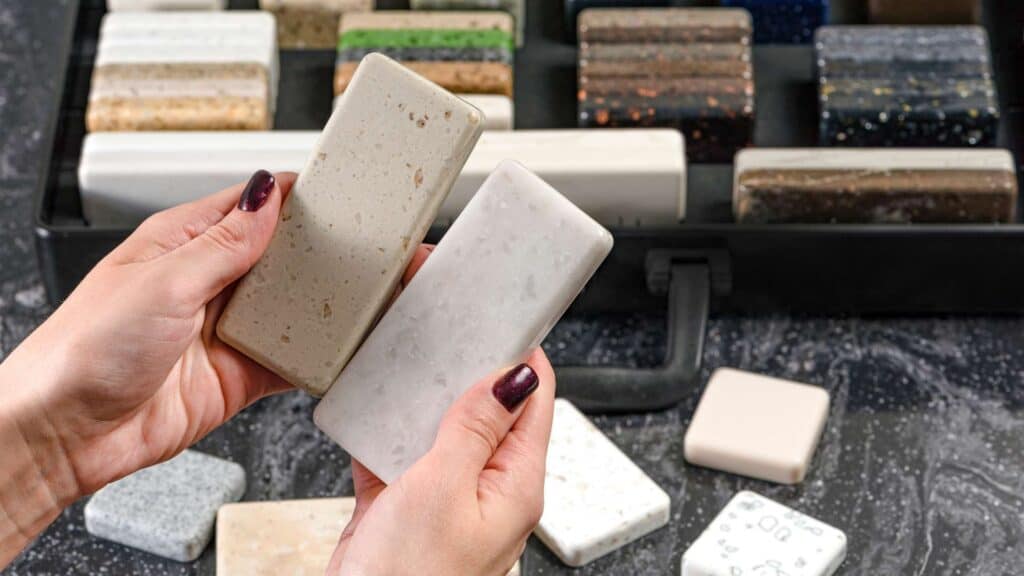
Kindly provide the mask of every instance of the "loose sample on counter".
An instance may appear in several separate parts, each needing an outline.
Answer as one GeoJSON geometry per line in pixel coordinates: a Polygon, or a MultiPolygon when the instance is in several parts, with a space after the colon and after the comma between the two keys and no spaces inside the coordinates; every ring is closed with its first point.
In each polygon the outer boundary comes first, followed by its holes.
{"type": "Polygon", "coordinates": [[[584,127],[672,127],[684,133],[689,160],[699,162],[729,162],[737,150],[751,144],[754,124],[754,87],[750,45],[751,31],[750,13],[741,9],[717,8],[667,8],[663,9],[587,9],[579,16],[579,126],[584,127]]]}
{"type": "Polygon", "coordinates": [[[819,29],[816,36],[816,55],[819,72],[820,121],[819,138],[822,146],[903,147],[983,147],[995,145],[1000,114],[990,59],[988,37],[984,29],[976,26],[827,26],[819,29]]]}
{"type": "Polygon", "coordinates": [[[482,10],[499,10],[507,12],[514,18],[516,27],[516,46],[522,46],[524,39],[524,35],[526,19],[526,0],[410,0],[410,6],[412,10],[457,10],[461,11],[482,10]]]}
{"type": "MultiPolygon", "coordinates": [[[[550,130],[483,133],[438,214],[438,224],[450,223],[502,160],[516,158],[606,227],[672,227],[685,216],[687,180],[683,138],[678,131],[667,129],[623,129],[611,131],[587,130],[550,130]]],[[[78,171],[83,213],[92,227],[131,227],[155,212],[208,195],[244,181],[257,169],[300,171],[320,135],[314,132],[235,133],[105,133],[86,136],[78,171]]]]}
{"type": "Polygon", "coordinates": [[[222,12],[119,12],[106,15],[102,23],[91,83],[86,122],[89,131],[211,130],[267,130],[272,128],[277,99],[278,57],[274,17],[264,12],[226,11],[222,12]]]}
{"type": "Polygon", "coordinates": [[[241,281],[217,326],[221,339],[296,386],[316,395],[324,394],[377,319],[482,132],[479,111],[383,55],[368,55],[353,79],[351,89],[328,122],[288,198],[271,244],[253,270],[241,281]]]}
{"type": "Polygon", "coordinates": [[[245,470],[237,464],[187,449],[171,460],[139,471],[100,490],[86,504],[84,512],[86,529],[92,535],[180,562],[189,562],[199,557],[211,539],[218,509],[224,504],[237,501],[243,496],[246,488],[245,470]]]}
{"type": "Polygon", "coordinates": [[[430,80],[455,93],[513,95],[513,62],[515,50],[513,18],[506,12],[462,11],[423,12],[419,11],[379,11],[368,13],[353,13],[342,16],[335,79],[335,95],[345,92],[359,63],[368,53],[376,52],[389,56],[430,80]]]}
{"type": "MultiPolygon", "coordinates": [[[[508,131],[514,129],[514,103],[512,98],[503,95],[489,94],[456,94],[483,113],[483,124],[484,130],[508,131]]],[[[334,103],[335,107],[342,101],[344,93],[335,97],[334,103]]]]}
{"type": "Polygon", "coordinates": [[[285,49],[333,49],[337,44],[340,18],[342,14],[352,12],[366,12],[374,9],[375,0],[260,0],[261,9],[272,12],[277,20],[279,45],[285,49]]]}
{"type": "Polygon", "coordinates": [[[535,534],[565,563],[576,568],[623,547],[669,523],[670,497],[592,423],[568,401],[559,398],[555,404],[554,419],[548,452],[545,486],[545,509],[535,534]]]}
{"type": "Polygon", "coordinates": [[[754,26],[754,42],[758,44],[805,44],[813,41],[815,29],[829,23],[830,0],[721,0],[721,6],[743,8],[751,12],[754,26]]]}
{"type": "Polygon", "coordinates": [[[227,0],[106,0],[108,12],[131,11],[181,11],[204,10],[224,10],[227,5],[227,0]]]}
{"type": "Polygon", "coordinates": [[[694,414],[684,439],[685,459],[692,464],[783,484],[796,484],[803,480],[822,434],[829,409],[829,393],[821,388],[721,367],[712,374],[694,414]]]}
{"type": "Polygon", "coordinates": [[[902,25],[925,24],[973,24],[981,22],[981,0],[868,0],[869,17],[872,22],[878,24],[895,24],[902,25]]]}
{"type": "Polygon", "coordinates": [[[612,249],[612,235],[547,184],[515,162],[505,160],[485,182],[415,276],[384,315],[315,410],[314,417],[317,426],[386,483],[391,483],[431,448],[444,413],[470,387],[496,370],[522,362],[541,342],[612,249]]]}
{"type": "Polygon", "coordinates": [[[735,495],[708,527],[685,553],[682,559],[681,576],[769,575],[804,576],[830,576],[836,572],[846,557],[847,541],[844,533],[835,528],[755,493],[744,491],[735,495]]]}
{"type": "Polygon", "coordinates": [[[1018,194],[1017,178],[1013,158],[1009,151],[997,149],[901,149],[755,148],[741,151],[736,157],[733,206],[736,220],[743,223],[1005,223],[1014,221],[1018,194]]]}

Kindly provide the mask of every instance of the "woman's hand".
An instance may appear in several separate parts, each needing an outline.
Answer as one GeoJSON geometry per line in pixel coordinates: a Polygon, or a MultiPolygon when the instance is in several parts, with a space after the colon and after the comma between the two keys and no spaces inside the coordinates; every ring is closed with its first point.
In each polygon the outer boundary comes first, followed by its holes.
{"type": "Polygon", "coordinates": [[[476,384],[446,414],[432,449],[392,485],[386,486],[356,461],[353,466],[357,505],[351,522],[345,530],[328,569],[329,576],[350,576],[434,574],[476,576],[504,576],[522,554],[527,540],[542,514],[546,455],[552,420],[555,384],[554,373],[544,353],[538,350],[521,366],[476,384]]]}

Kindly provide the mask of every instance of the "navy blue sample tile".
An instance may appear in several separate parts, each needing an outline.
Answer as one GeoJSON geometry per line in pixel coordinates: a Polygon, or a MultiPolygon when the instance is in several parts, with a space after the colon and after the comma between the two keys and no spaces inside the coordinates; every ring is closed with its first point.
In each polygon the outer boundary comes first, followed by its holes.
{"type": "Polygon", "coordinates": [[[754,42],[760,44],[806,44],[813,40],[815,30],[829,22],[829,0],[721,0],[721,6],[744,8],[751,12],[754,24],[754,42]]]}
{"type": "Polygon", "coordinates": [[[995,145],[1000,115],[992,73],[987,34],[982,28],[970,26],[933,27],[822,27],[816,35],[816,54],[819,73],[820,121],[819,141],[823,145],[846,146],[905,146],[970,147],[995,145]]]}

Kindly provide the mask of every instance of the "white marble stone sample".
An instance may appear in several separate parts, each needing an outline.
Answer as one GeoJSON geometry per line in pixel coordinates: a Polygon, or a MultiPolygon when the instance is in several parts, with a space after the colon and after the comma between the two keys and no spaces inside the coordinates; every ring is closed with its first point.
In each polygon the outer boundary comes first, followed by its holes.
{"type": "Polygon", "coordinates": [[[365,58],[342,105],[333,114],[291,192],[271,244],[259,262],[240,283],[219,322],[218,334],[223,340],[298,387],[318,396],[324,394],[361,343],[392,295],[407,266],[482,131],[480,113],[468,104],[384,56],[375,53],[365,58]]]}
{"type": "Polygon", "coordinates": [[[685,459],[692,464],[779,483],[795,484],[803,481],[823,431],[829,410],[830,399],[827,391],[821,388],[727,368],[720,368],[712,374],[691,421],[684,440],[685,459]]]}
{"type": "Polygon", "coordinates": [[[107,0],[107,8],[108,12],[129,11],[168,11],[225,10],[228,0],[107,0]]]}
{"type": "MultiPolygon", "coordinates": [[[[451,223],[497,164],[506,159],[517,159],[602,224],[609,227],[672,227],[686,214],[686,169],[683,140],[678,131],[662,129],[620,129],[612,130],[548,130],[483,133],[440,211],[438,223],[451,223]]],[[[257,169],[299,171],[318,137],[314,132],[228,133],[164,133],[92,133],[85,138],[78,175],[85,218],[94,226],[133,226],[157,211],[192,200],[246,180],[257,169]]]]}
{"type": "Polygon", "coordinates": [[[520,363],[544,338],[612,249],[612,235],[543,181],[517,163],[508,160],[499,165],[369,336],[314,412],[315,424],[385,482],[391,483],[432,447],[440,421],[452,403],[476,382],[499,369],[520,363]]]}
{"type": "Polygon", "coordinates": [[[681,576],[830,576],[838,570],[846,555],[847,541],[844,533],[815,519],[752,492],[742,491],[735,496],[687,551],[682,558],[681,576]]]}
{"type": "Polygon", "coordinates": [[[98,491],[85,506],[85,524],[89,534],[177,561],[188,562],[198,558],[211,539],[217,511],[223,504],[240,500],[246,489],[245,471],[238,464],[190,450],[186,451],[171,460],[139,471],[98,491]]]}
{"type": "Polygon", "coordinates": [[[548,454],[545,487],[545,510],[535,533],[566,565],[579,567],[616,550],[668,524],[670,512],[670,497],[608,438],[568,401],[558,398],[555,405],[554,420],[548,454]]]}

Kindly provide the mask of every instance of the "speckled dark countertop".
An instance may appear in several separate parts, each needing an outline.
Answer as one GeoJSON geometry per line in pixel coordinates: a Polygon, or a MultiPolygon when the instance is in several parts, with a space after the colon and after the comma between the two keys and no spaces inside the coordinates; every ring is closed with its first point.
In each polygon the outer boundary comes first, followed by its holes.
{"type": "MultiPolygon", "coordinates": [[[[597,423],[673,497],[671,526],[583,569],[580,574],[634,575],[678,574],[680,555],[728,499],[739,489],[753,489],[846,530],[852,548],[840,575],[1020,575],[1024,567],[1024,319],[929,319],[895,320],[724,317],[711,320],[705,355],[705,378],[712,367],[732,366],[822,385],[834,395],[831,416],[807,480],[799,487],[782,487],[685,466],[682,457],[682,437],[700,391],[695,389],[676,410],[648,415],[597,418],[597,423]]],[[[61,64],[47,48],[46,34],[66,11],[63,0],[0,0],[0,353],[6,354],[50,312],[36,269],[31,236],[31,198],[41,157],[41,128],[58,90],[51,79],[61,64]]],[[[198,448],[242,463],[249,473],[248,500],[352,494],[348,459],[314,428],[310,417],[314,402],[310,397],[295,393],[262,401],[202,442],[198,448]]],[[[214,574],[213,547],[195,564],[178,564],[93,539],[84,532],[81,502],[71,508],[5,572],[10,575],[149,574],[214,574]]],[[[657,318],[636,318],[562,322],[547,344],[555,360],[651,364],[663,353],[664,329],[657,318]]],[[[536,541],[526,554],[527,575],[569,573],[536,541]]]]}

